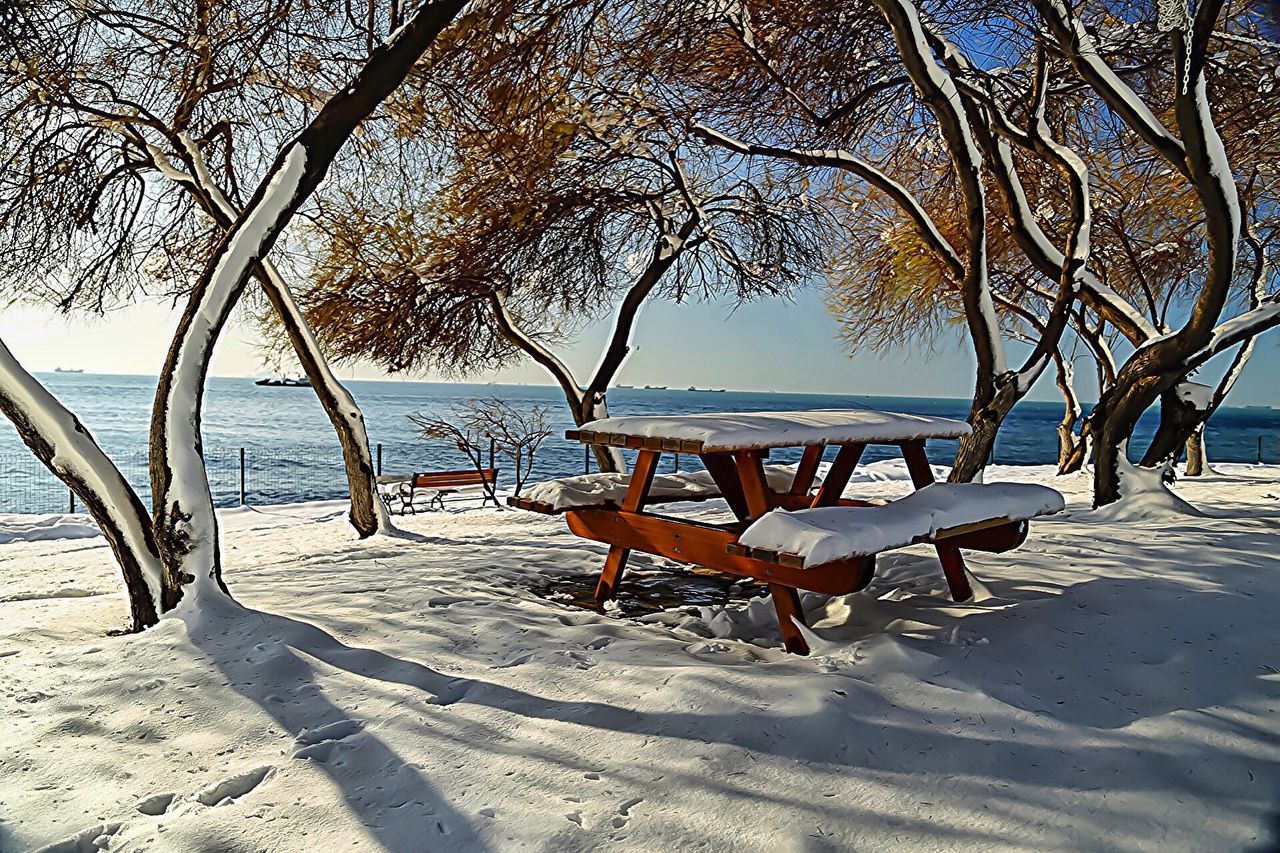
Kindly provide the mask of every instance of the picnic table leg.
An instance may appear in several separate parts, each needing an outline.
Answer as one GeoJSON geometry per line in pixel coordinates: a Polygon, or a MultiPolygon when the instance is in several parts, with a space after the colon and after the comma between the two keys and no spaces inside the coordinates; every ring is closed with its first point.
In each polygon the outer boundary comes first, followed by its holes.
{"type": "MultiPolygon", "coordinates": [[[[959,602],[971,600],[973,593],[966,574],[965,562],[959,548],[937,545],[936,551],[953,600],[959,602]]],[[[934,482],[933,472],[926,455],[923,441],[903,442],[900,447],[915,488],[922,488],[934,482]]]]}
{"type": "Polygon", "coordinates": [[[794,654],[806,655],[810,652],[802,632],[796,627],[795,620],[805,625],[805,618],[801,605],[798,591],[791,587],[770,583],[769,588],[773,601],[784,645],[787,651],[794,654]]]}
{"type": "MultiPolygon", "coordinates": [[[[622,503],[622,511],[637,512],[643,508],[645,498],[650,488],[660,455],[659,451],[641,450],[631,471],[629,486],[622,503]]],[[[623,574],[630,550],[619,546],[611,546],[595,592],[596,600],[602,602],[610,600],[615,596],[618,584],[623,574]]]]}
{"type": "Polygon", "coordinates": [[[602,602],[613,599],[616,593],[617,584],[620,579],[629,556],[630,550],[619,546],[611,546],[595,591],[595,597],[597,601],[602,602]]]}
{"type": "Polygon", "coordinates": [[[835,506],[840,499],[847,484],[861,457],[865,448],[865,444],[846,444],[841,446],[821,487],[810,504],[813,508],[835,506]]]}
{"type": "Polygon", "coordinates": [[[967,579],[964,559],[959,549],[953,547],[937,546],[936,550],[953,600],[957,602],[969,601],[973,595],[972,589],[967,579]]]}
{"type": "Polygon", "coordinates": [[[806,495],[812,487],[817,470],[825,450],[825,445],[818,444],[805,447],[801,461],[797,466],[795,477],[790,490],[790,494],[795,496],[806,495]]]}
{"type": "Polygon", "coordinates": [[[700,456],[704,466],[719,489],[723,498],[738,521],[743,522],[748,520],[749,512],[735,463],[729,453],[705,453],[700,456]]]}
{"type": "Polygon", "coordinates": [[[761,457],[758,451],[742,451],[734,454],[734,461],[747,509],[749,519],[754,521],[770,511],[769,491],[761,457]]]}

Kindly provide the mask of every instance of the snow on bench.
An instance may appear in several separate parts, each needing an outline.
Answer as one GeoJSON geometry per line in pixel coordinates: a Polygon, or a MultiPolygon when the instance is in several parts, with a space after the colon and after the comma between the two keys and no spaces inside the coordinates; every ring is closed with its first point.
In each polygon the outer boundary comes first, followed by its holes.
{"type": "Polygon", "coordinates": [[[859,556],[867,556],[935,538],[938,533],[990,521],[1017,522],[1062,511],[1065,503],[1059,492],[1041,485],[1013,483],[973,484],[934,483],[882,506],[860,507],[839,506],[789,511],[774,509],[746,528],[738,540],[740,546],[802,557],[804,569],[859,556]]]}
{"type": "MultiPolygon", "coordinates": [[[[526,490],[522,497],[512,502],[523,508],[548,513],[560,513],[571,509],[621,505],[630,482],[629,473],[597,473],[557,479],[539,483],[526,490]]],[[[709,473],[704,471],[663,474],[655,474],[647,500],[668,502],[685,501],[701,501],[720,497],[720,491],[709,473]]],[[[791,487],[795,474],[795,465],[764,465],[767,482],[770,488],[784,493],[791,487]]],[[[814,485],[820,485],[820,479],[815,478],[814,485]]]]}

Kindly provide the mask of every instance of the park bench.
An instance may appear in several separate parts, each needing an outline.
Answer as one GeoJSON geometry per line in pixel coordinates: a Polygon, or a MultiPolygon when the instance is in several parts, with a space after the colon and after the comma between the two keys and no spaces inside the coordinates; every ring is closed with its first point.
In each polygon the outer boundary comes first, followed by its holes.
{"type": "Polygon", "coordinates": [[[498,472],[497,468],[487,468],[415,473],[409,478],[380,478],[387,487],[379,490],[379,494],[390,512],[397,514],[416,514],[420,505],[415,501],[422,496],[428,497],[423,509],[444,509],[446,496],[457,494],[462,488],[480,486],[483,498],[482,507],[491,499],[490,491],[496,483],[498,472]]]}
{"type": "Polygon", "coordinates": [[[1002,553],[1024,542],[1030,519],[1062,510],[1064,500],[1055,490],[1033,484],[937,484],[925,453],[926,438],[956,438],[969,432],[968,424],[954,420],[861,410],[795,412],[615,418],[589,423],[565,436],[586,443],[635,449],[638,455],[629,475],[612,475],[613,481],[572,478],[538,485],[512,504],[525,510],[564,514],[573,534],[610,545],[595,593],[600,602],[613,598],[631,550],[766,582],[773,600],[786,650],[804,655],[809,649],[799,626],[805,622],[797,590],[842,595],[864,589],[874,575],[876,554],[915,544],[933,544],[953,600],[966,601],[973,596],[960,548],[1002,553]],[[844,499],[843,492],[868,444],[899,447],[916,491],[893,502],[844,499]],[[723,524],[648,512],[650,504],[707,498],[723,497],[734,517],[723,524]],[[664,451],[698,455],[705,466],[698,489],[656,473],[657,460],[664,451]],[[804,447],[802,458],[793,469],[762,464],[770,448],[804,447]],[[820,486],[816,475],[828,444],[839,448],[820,486]]]}

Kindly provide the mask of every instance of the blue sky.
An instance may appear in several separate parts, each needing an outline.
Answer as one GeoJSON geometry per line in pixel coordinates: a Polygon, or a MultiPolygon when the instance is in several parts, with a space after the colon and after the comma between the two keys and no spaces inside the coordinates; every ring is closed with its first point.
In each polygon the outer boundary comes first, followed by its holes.
{"type": "MultiPolygon", "coordinates": [[[[861,355],[849,359],[836,337],[836,326],[815,291],[805,291],[796,301],[768,300],[734,308],[726,303],[676,305],[657,300],[646,307],[640,318],[633,352],[620,375],[620,383],[785,391],[967,398],[972,390],[973,362],[963,338],[933,353],[908,348],[884,357],[861,355]]],[[[97,319],[68,320],[38,309],[13,307],[0,314],[0,335],[29,370],[48,371],[60,366],[110,373],[155,374],[162,360],[177,314],[161,303],[148,303],[97,319]]],[[[1262,340],[1254,359],[1230,401],[1234,405],[1280,405],[1280,385],[1274,378],[1280,371],[1280,334],[1273,332],[1262,340]]],[[[213,375],[244,376],[266,373],[251,330],[238,326],[227,331],[216,355],[213,375]]],[[[584,330],[576,344],[563,350],[571,366],[585,376],[594,365],[608,328],[603,322],[584,330]]],[[[530,363],[502,371],[469,377],[476,381],[550,383],[542,369],[530,363]]],[[[340,368],[342,376],[367,379],[386,378],[368,364],[340,368]]],[[[1051,375],[1046,375],[1032,393],[1033,399],[1059,400],[1051,375]]],[[[1091,364],[1079,363],[1081,396],[1092,399],[1091,364]]],[[[1226,364],[1206,370],[1206,376],[1216,376],[1226,364]]],[[[436,380],[440,376],[415,377],[436,380]]]]}

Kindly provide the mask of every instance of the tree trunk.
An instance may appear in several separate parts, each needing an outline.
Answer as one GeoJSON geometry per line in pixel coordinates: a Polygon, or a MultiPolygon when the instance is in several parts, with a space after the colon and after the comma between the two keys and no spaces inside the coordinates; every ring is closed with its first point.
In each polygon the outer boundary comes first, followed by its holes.
{"type": "MultiPolygon", "coordinates": [[[[605,419],[609,417],[607,402],[603,395],[591,399],[591,395],[585,393],[578,401],[570,400],[570,407],[574,414],[576,425],[580,427],[592,421],[605,419]]],[[[627,469],[625,459],[620,448],[597,445],[590,445],[599,473],[625,473],[627,469]]]]}
{"type": "Polygon", "coordinates": [[[1076,445],[1075,426],[1080,417],[1082,410],[1074,388],[1074,364],[1055,350],[1054,355],[1056,384],[1064,398],[1064,409],[1063,416],[1056,429],[1058,437],[1058,465],[1059,473],[1063,473],[1074,453],[1076,445]]]}
{"type": "Polygon", "coordinates": [[[430,44],[461,10],[465,0],[439,0],[423,5],[389,41],[375,49],[352,82],[327,101],[311,122],[290,142],[284,146],[235,224],[229,229],[191,291],[160,376],[151,423],[151,476],[154,499],[155,535],[164,570],[163,610],[171,609],[191,591],[192,606],[199,607],[201,600],[227,594],[221,571],[217,522],[202,453],[201,418],[203,387],[215,345],[257,262],[266,256],[299,207],[322,182],[330,165],[357,126],[399,85],[430,44]]]}
{"type": "Polygon", "coordinates": [[[146,507],[83,424],[18,363],[6,346],[0,342],[0,410],[12,422],[21,439],[44,464],[78,496],[103,533],[120,566],[130,607],[130,627],[134,632],[156,624],[162,585],[162,568],[146,507]]]}
{"type": "MultiPolygon", "coordinates": [[[[350,521],[362,538],[392,528],[385,505],[377,497],[375,471],[363,414],[353,397],[333,373],[311,329],[283,277],[271,261],[263,260],[254,268],[254,274],[282,324],[302,368],[336,432],[342,451],[351,502],[350,521]]],[[[202,153],[196,143],[184,134],[179,134],[177,148],[189,171],[184,175],[169,167],[160,151],[150,151],[158,168],[192,193],[205,211],[226,231],[232,227],[240,213],[222,191],[208,171],[202,153]]]]}
{"type": "Polygon", "coordinates": [[[1146,467],[1154,467],[1174,459],[1200,425],[1204,422],[1206,412],[1197,408],[1190,402],[1179,397],[1175,387],[1161,393],[1160,402],[1160,422],[1156,432],[1142,459],[1141,464],[1146,467]]]}
{"type": "Polygon", "coordinates": [[[961,438],[955,462],[947,481],[955,483],[972,482],[991,460],[996,439],[1003,422],[1016,404],[1024,396],[1018,392],[1013,374],[1007,374],[985,401],[976,397],[968,417],[971,433],[961,438]]]}
{"type": "Polygon", "coordinates": [[[1207,458],[1203,425],[1192,433],[1186,442],[1186,463],[1185,476],[1192,477],[1204,476],[1207,468],[1207,458]]]}
{"type": "Polygon", "coordinates": [[[1157,368],[1148,364],[1152,358],[1135,356],[1112,389],[1101,398],[1090,415],[1088,435],[1091,439],[1094,464],[1094,507],[1101,507],[1121,498],[1118,461],[1120,455],[1125,453],[1134,428],[1139,418],[1161,393],[1176,384],[1179,375],[1159,373],[1157,368]],[[1141,366],[1147,366],[1149,372],[1144,375],[1141,366]],[[1128,381],[1124,373],[1137,377],[1128,381]]]}
{"type": "Polygon", "coordinates": [[[341,446],[351,503],[349,520],[361,538],[393,529],[385,504],[376,495],[376,474],[363,413],[351,394],[333,373],[321,351],[313,333],[293,299],[291,292],[281,279],[270,283],[275,268],[264,263],[262,282],[264,291],[281,321],[305,374],[334,428],[341,446]]]}

